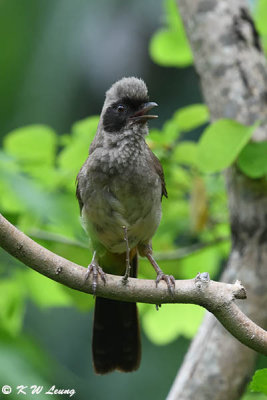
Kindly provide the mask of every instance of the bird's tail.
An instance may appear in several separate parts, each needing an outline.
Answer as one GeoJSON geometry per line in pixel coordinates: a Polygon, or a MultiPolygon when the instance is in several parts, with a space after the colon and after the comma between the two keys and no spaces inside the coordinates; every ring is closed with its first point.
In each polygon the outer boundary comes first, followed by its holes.
{"type": "MultiPolygon", "coordinates": [[[[136,303],[123,302],[97,297],[95,305],[92,348],[94,369],[96,373],[103,374],[108,373],[116,369],[126,372],[130,372],[138,369],[141,357],[141,347],[139,326],[137,308],[136,303]]],[[[131,262],[131,276],[135,277],[137,273],[137,255],[135,255],[131,262]]]]}

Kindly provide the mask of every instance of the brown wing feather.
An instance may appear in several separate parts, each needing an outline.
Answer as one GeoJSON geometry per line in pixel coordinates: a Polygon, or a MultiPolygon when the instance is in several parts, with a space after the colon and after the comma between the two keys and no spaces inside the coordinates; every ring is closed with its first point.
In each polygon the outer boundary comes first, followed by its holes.
{"type": "Polygon", "coordinates": [[[161,181],[162,187],[162,198],[164,195],[167,199],[168,195],[166,187],[165,179],[163,170],[162,166],[160,162],[153,152],[149,149],[151,155],[152,163],[154,167],[155,170],[159,176],[161,181]]]}
{"type": "Polygon", "coordinates": [[[83,204],[83,202],[81,196],[79,184],[79,173],[76,178],[76,195],[79,205],[80,209],[80,213],[82,212],[83,204]]]}

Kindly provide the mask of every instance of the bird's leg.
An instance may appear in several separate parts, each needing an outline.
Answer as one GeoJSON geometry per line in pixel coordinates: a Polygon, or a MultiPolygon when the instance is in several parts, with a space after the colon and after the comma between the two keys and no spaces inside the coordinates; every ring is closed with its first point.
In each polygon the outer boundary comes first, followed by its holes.
{"type": "Polygon", "coordinates": [[[162,270],[160,268],[156,261],[153,257],[152,252],[152,248],[150,244],[145,244],[147,245],[139,245],[138,248],[139,252],[141,256],[145,256],[149,261],[155,270],[157,274],[156,282],[156,286],[157,288],[159,282],[163,280],[165,281],[170,292],[172,293],[174,292],[175,284],[175,280],[173,276],[171,275],[164,274],[162,270]]]}
{"type": "Polygon", "coordinates": [[[127,230],[126,226],[123,226],[124,234],[124,238],[126,245],[126,268],[125,275],[123,277],[123,283],[127,283],[128,279],[130,275],[130,271],[131,267],[130,262],[130,251],[128,237],[127,230]]]}
{"type": "Polygon", "coordinates": [[[106,281],[105,273],[98,263],[97,259],[96,258],[96,251],[94,251],[92,260],[90,264],[89,263],[85,276],[85,280],[87,280],[92,272],[93,279],[92,282],[92,287],[93,293],[95,296],[97,285],[98,276],[99,274],[101,278],[105,285],[106,281]]]}

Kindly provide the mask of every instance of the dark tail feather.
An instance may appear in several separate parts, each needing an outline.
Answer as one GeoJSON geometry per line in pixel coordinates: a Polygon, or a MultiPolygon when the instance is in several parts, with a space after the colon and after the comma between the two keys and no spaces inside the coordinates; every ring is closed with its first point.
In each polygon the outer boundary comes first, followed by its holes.
{"type": "MultiPolygon", "coordinates": [[[[99,374],[105,374],[117,369],[126,372],[131,372],[139,368],[141,357],[141,346],[137,307],[135,303],[123,302],[97,297],[95,305],[92,348],[93,356],[93,361],[95,372],[99,374]]],[[[132,261],[132,266],[131,275],[136,277],[137,267],[137,255],[132,261]]]]}
{"type": "Polygon", "coordinates": [[[120,302],[97,297],[96,300],[94,320],[93,337],[92,350],[93,348],[93,362],[96,373],[103,374],[110,372],[116,369],[126,372],[134,371],[139,367],[141,354],[140,338],[137,313],[137,308],[135,303],[120,302]]]}

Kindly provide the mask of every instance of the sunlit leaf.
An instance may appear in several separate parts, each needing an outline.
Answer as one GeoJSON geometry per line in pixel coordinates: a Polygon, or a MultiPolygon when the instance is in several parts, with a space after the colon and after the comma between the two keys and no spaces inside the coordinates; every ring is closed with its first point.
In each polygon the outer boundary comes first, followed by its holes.
{"type": "Polygon", "coordinates": [[[45,165],[50,165],[54,163],[56,149],[57,137],[54,131],[49,127],[42,125],[30,125],[15,130],[6,135],[3,142],[4,148],[8,154],[13,156],[23,163],[31,163],[45,165]]]}
{"type": "Polygon", "coordinates": [[[191,51],[187,42],[186,37],[183,31],[180,32],[163,29],[154,34],[151,40],[150,45],[150,55],[154,62],[158,64],[163,66],[184,67],[188,66],[192,64],[192,56],[191,51]]]}
{"type": "Polygon", "coordinates": [[[208,272],[212,280],[218,271],[221,259],[220,254],[218,250],[218,244],[213,246],[204,248],[202,250],[192,254],[182,260],[180,260],[179,267],[180,276],[184,279],[191,279],[195,277],[199,271],[201,273],[208,272]]]}
{"type": "Polygon", "coordinates": [[[250,139],[255,129],[255,126],[246,126],[232,120],[221,119],[215,122],[206,129],[203,134],[198,145],[198,167],[204,172],[215,172],[220,171],[230,166],[236,159],[240,152],[250,139]]]}
{"type": "Polygon", "coordinates": [[[177,30],[180,28],[182,22],[181,19],[177,2],[174,0],[165,0],[164,3],[165,10],[167,23],[170,29],[177,30]]]}
{"type": "Polygon", "coordinates": [[[149,135],[146,139],[146,141],[151,149],[153,150],[151,151],[155,151],[155,149],[159,147],[160,148],[162,149],[167,143],[167,139],[163,132],[163,131],[152,129],[151,131],[150,129],[149,135]]]}
{"type": "Polygon", "coordinates": [[[261,392],[267,395],[267,368],[262,369],[258,370],[257,370],[254,375],[250,384],[250,387],[251,391],[256,392],[261,392]]]}
{"type": "Polygon", "coordinates": [[[89,147],[91,143],[96,132],[99,119],[99,117],[93,116],[77,122],[73,125],[72,130],[73,133],[70,137],[69,143],[65,147],[61,152],[58,157],[57,161],[59,166],[62,171],[66,184],[70,189],[74,187],[75,179],[78,172],[82,165],[85,161],[88,156],[89,147]]]}
{"type": "Polygon", "coordinates": [[[267,23],[266,25],[267,17],[267,4],[266,0],[258,0],[256,3],[255,11],[254,16],[254,20],[258,31],[260,35],[267,35],[267,23]]]}
{"type": "Polygon", "coordinates": [[[240,399],[243,400],[266,400],[266,396],[264,394],[256,393],[250,393],[252,392],[244,394],[244,396],[240,399]]]}
{"type": "Polygon", "coordinates": [[[85,293],[74,290],[64,286],[63,289],[68,295],[71,299],[73,305],[79,309],[80,311],[87,312],[93,308],[95,304],[95,301],[92,295],[89,295],[85,293]]]}
{"type": "Polygon", "coordinates": [[[163,131],[162,134],[165,138],[165,139],[168,143],[169,144],[174,143],[172,142],[179,138],[180,133],[177,122],[176,121],[174,117],[169,120],[166,121],[163,126],[162,131],[163,131]]]}
{"type": "Polygon", "coordinates": [[[23,212],[31,216],[38,217],[40,221],[41,221],[49,226],[57,226],[59,233],[63,233],[67,235],[73,236],[73,232],[77,231],[77,226],[79,226],[78,213],[78,208],[74,193],[75,183],[73,180],[73,194],[69,194],[55,193],[46,191],[41,184],[41,182],[37,182],[11,168],[6,168],[6,163],[1,162],[1,152],[0,155],[0,184],[7,188],[2,205],[6,206],[8,211],[23,212]],[[11,201],[11,209],[5,201],[11,201]]]}
{"type": "Polygon", "coordinates": [[[151,40],[149,49],[151,57],[155,63],[165,66],[170,66],[185,67],[191,65],[193,60],[191,50],[186,36],[181,18],[179,14],[178,7],[174,0],[165,0],[165,6],[168,25],[169,25],[167,29],[159,29],[154,35],[151,40]]]}
{"type": "Polygon", "coordinates": [[[247,175],[252,178],[259,178],[267,174],[267,142],[263,142],[259,143],[248,143],[244,148],[240,154],[238,160],[238,165],[241,170],[247,175]]]}
{"type": "Polygon", "coordinates": [[[72,306],[72,301],[69,295],[65,292],[60,284],[32,270],[30,270],[25,273],[23,278],[24,284],[27,289],[27,294],[30,299],[36,304],[40,307],[53,307],[72,306]]]}
{"type": "Polygon", "coordinates": [[[180,164],[182,164],[190,166],[195,166],[197,163],[197,145],[195,142],[189,141],[185,141],[178,143],[178,144],[173,154],[174,159],[180,164]]]}
{"type": "Polygon", "coordinates": [[[95,135],[99,121],[99,116],[91,116],[84,119],[78,121],[74,123],[71,130],[74,136],[77,137],[83,137],[85,136],[88,140],[89,146],[95,135]]]}
{"type": "Polygon", "coordinates": [[[181,131],[189,131],[194,129],[208,122],[210,117],[209,112],[209,111],[206,105],[202,104],[194,104],[180,109],[175,113],[174,117],[177,122],[178,126],[181,131]]]}
{"type": "Polygon", "coordinates": [[[61,186],[62,179],[62,175],[59,170],[54,167],[49,165],[41,164],[34,168],[32,166],[28,167],[27,166],[22,169],[29,174],[34,180],[40,183],[42,183],[43,186],[49,190],[53,190],[56,189],[61,186]]]}
{"type": "Polygon", "coordinates": [[[192,338],[195,334],[202,320],[204,313],[204,309],[198,306],[178,304],[165,304],[156,312],[156,308],[151,306],[149,310],[144,313],[142,317],[142,325],[147,336],[152,342],[158,345],[165,345],[175,340],[180,334],[188,338],[192,338]]]}

